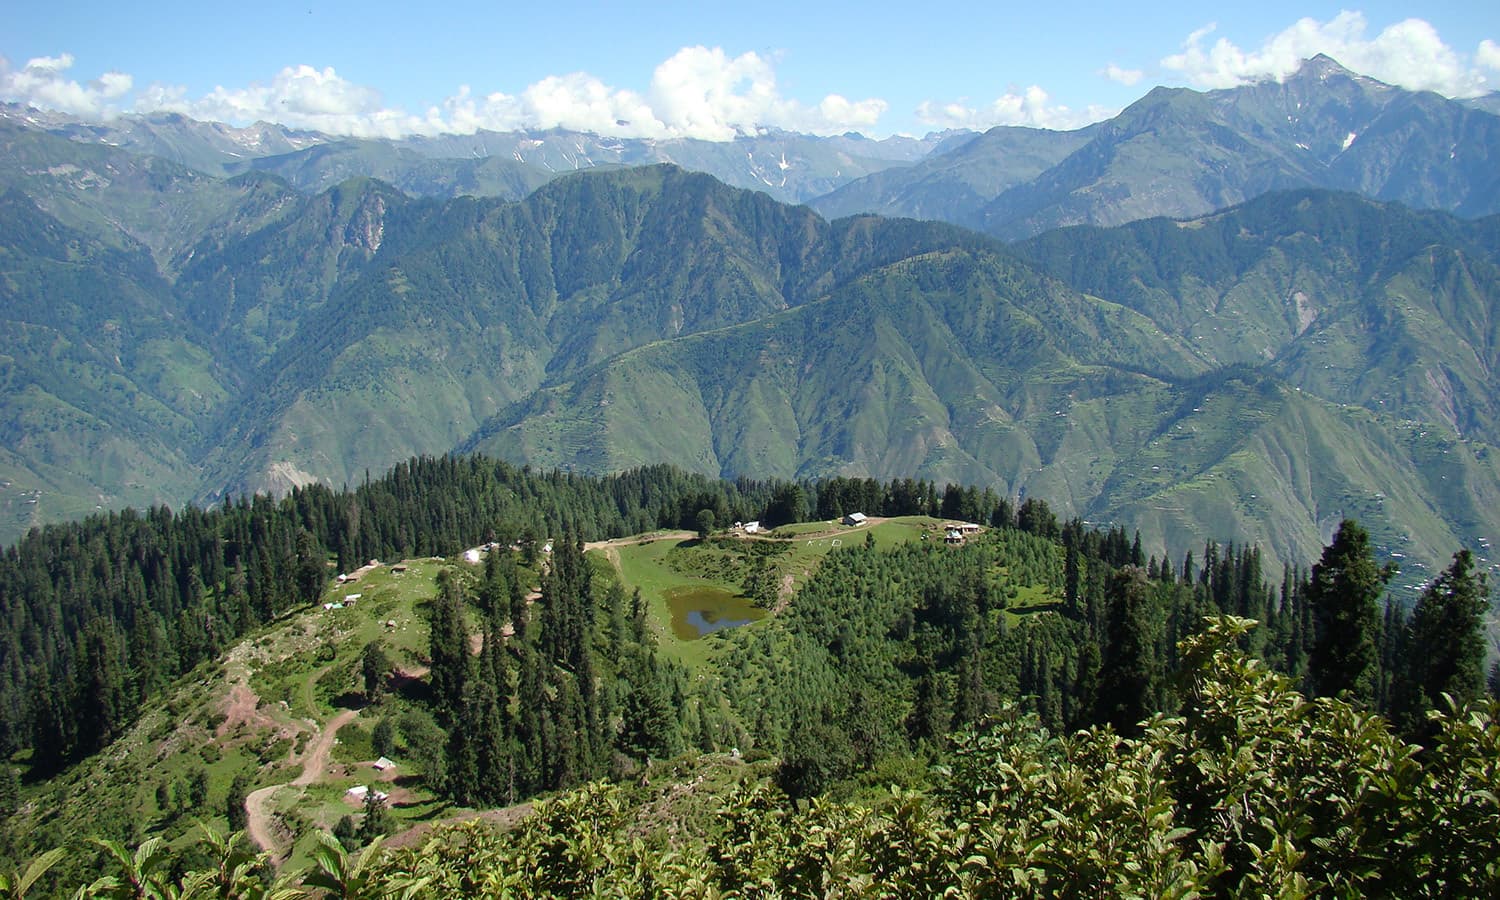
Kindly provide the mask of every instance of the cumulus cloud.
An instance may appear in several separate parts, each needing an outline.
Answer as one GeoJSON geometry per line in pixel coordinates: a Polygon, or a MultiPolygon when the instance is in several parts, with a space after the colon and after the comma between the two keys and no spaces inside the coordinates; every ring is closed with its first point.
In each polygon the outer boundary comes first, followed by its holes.
{"type": "Polygon", "coordinates": [[[728,140],[738,133],[752,133],[765,125],[818,134],[837,133],[874,125],[887,108],[885,101],[876,98],[854,101],[832,93],[813,106],[780,96],[771,62],[753,51],[732,58],[720,48],[685,47],[655,69],[649,92],[651,107],[669,134],[713,140],[728,140]]]}
{"type": "Polygon", "coordinates": [[[219,86],[196,98],[178,85],[153,84],[135,91],[129,107],[121,102],[134,86],[131,76],[112,72],[84,85],[64,75],[74,62],[70,55],[32,60],[24,69],[12,72],[0,57],[0,96],[89,118],[103,118],[123,112],[176,112],[195,118],[241,125],[260,120],[337,135],[364,137],[398,137],[412,134],[471,133],[479,129],[503,130],[560,128],[626,137],[682,137],[721,141],[769,127],[823,134],[872,129],[888,106],[879,98],[856,100],[832,93],[811,104],[781,95],[771,60],[752,52],[731,56],[721,48],[685,47],[657,66],[644,93],[612,86],[585,72],[548,76],[516,92],[477,93],[467,85],[417,115],[386,104],[379,90],[344,79],[334,69],[300,65],[286,67],[269,80],[242,87],[219,86]]]}
{"type": "Polygon", "coordinates": [[[1486,39],[1481,42],[1475,54],[1476,61],[1479,65],[1492,70],[1500,71],[1500,45],[1494,41],[1486,39]]]}
{"type": "Polygon", "coordinates": [[[917,118],[926,125],[937,128],[961,128],[980,130],[1002,125],[1011,125],[1062,130],[1077,128],[1113,115],[1117,110],[1092,105],[1082,110],[1076,110],[1064,105],[1052,103],[1049,94],[1039,86],[1033,85],[1018,93],[1007,93],[982,106],[970,106],[964,101],[940,103],[925,100],[916,110],[917,118]]]}
{"type": "Polygon", "coordinates": [[[1111,62],[1100,74],[1112,81],[1128,86],[1132,86],[1139,82],[1144,75],[1143,71],[1138,69],[1125,69],[1111,62]]]}
{"type": "Polygon", "coordinates": [[[476,97],[468,86],[462,86],[457,93],[429,110],[420,132],[471,133],[480,129],[504,131],[533,128],[560,128],[609,134],[629,133],[633,136],[657,136],[663,129],[642,97],[630,91],[613,89],[585,72],[561,76],[550,76],[529,86],[517,96],[498,92],[476,97]]]}
{"type": "MultiPolygon", "coordinates": [[[[1343,11],[1325,23],[1306,17],[1267,39],[1259,48],[1246,51],[1222,36],[1209,47],[1205,44],[1216,27],[1211,24],[1190,34],[1182,46],[1182,52],[1160,60],[1163,68],[1183,74],[1191,85],[1203,88],[1223,88],[1272,79],[1280,80],[1295,72],[1303,60],[1323,52],[1352,70],[1409,89],[1434,91],[1454,98],[1483,94],[1488,88],[1480,70],[1447,45],[1429,22],[1414,18],[1398,22],[1368,38],[1368,24],[1362,12],[1343,11]]],[[[1484,66],[1495,44],[1485,40],[1474,60],[1484,66]]]]}
{"type": "Polygon", "coordinates": [[[190,99],[184,89],[153,84],[137,96],[134,108],[137,112],[177,112],[194,118],[242,124],[258,121],[275,122],[289,127],[318,130],[333,134],[366,137],[394,137],[423,130],[424,120],[385,106],[379,91],[344,79],[331,67],[322,69],[303,65],[285,67],[271,81],[234,89],[218,86],[200,98],[190,99]]]}
{"type": "Polygon", "coordinates": [[[117,101],[130,92],[134,81],[130,75],[109,71],[92,81],[80,82],[66,76],[74,63],[73,55],[65,53],[55,57],[40,57],[29,60],[21,69],[15,71],[4,57],[0,57],[0,99],[58,111],[85,118],[108,119],[120,113],[117,101]]]}
{"type": "Polygon", "coordinates": [[[882,99],[854,101],[833,93],[811,106],[780,96],[772,64],[754,52],[732,57],[719,48],[691,47],[683,48],[656,68],[646,94],[615,88],[586,73],[551,76],[531,85],[515,96],[497,92],[477,98],[467,86],[427,113],[426,122],[429,129],[466,133],[482,128],[496,130],[557,127],[617,136],[662,138],[681,137],[720,141],[772,127],[815,133],[835,133],[873,126],[888,107],[882,99]]]}

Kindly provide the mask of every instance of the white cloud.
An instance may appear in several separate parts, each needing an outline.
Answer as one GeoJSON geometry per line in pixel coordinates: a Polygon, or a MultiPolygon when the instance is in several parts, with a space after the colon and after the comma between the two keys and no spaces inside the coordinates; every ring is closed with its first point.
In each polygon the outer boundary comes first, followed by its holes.
{"type": "MultiPolygon", "coordinates": [[[[771,61],[753,52],[731,57],[722,48],[685,47],[657,66],[645,94],[612,86],[585,72],[548,76],[515,93],[476,94],[467,84],[420,115],[386,106],[378,90],[343,79],[333,68],[286,66],[269,81],[238,88],[219,87],[196,99],[178,86],[154,84],[135,92],[131,112],[179,112],[195,118],[241,125],[261,120],[338,135],[375,137],[537,128],[562,128],[617,136],[725,140],[768,127],[823,134],[871,129],[888,108],[881,99],[853,100],[831,93],[812,105],[780,95],[771,61]]],[[[68,56],[32,61],[22,73],[0,70],[7,95],[89,118],[104,115],[105,103],[130,93],[131,77],[111,72],[86,89],[59,77],[73,60],[68,56]]]]}
{"type": "Polygon", "coordinates": [[[654,72],[649,93],[652,110],[671,135],[724,141],[739,133],[752,133],[765,125],[823,135],[873,126],[888,107],[880,98],[854,101],[833,93],[812,106],[780,96],[772,63],[752,51],[731,59],[721,48],[685,47],[658,66],[654,72]]]}
{"type": "Polygon", "coordinates": [[[1500,45],[1494,41],[1487,39],[1481,41],[1475,55],[1476,62],[1483,67],[1500,72],[1500,45]]]}
{"type": "Polygon", "coordinates": [[[301,65],[283,68],[271,81],[234,89],[219,86],[199,99],[189,99],[184,89],[153,84],[138,95],[133,109],[137,112],[176,112],[200,119],[245,124],[256,121],[276,122],[287,126],[362,137],[394,137],[424,130],[424,121],[400,110],[385,107],[378,91],[341,78],[331,66],[320,70],[311,66],[301,65]]]}
{"type": "Polygon", "coordinates": [[[1033,84],[1020,93],[1008,93],[983,106],[968,106],[965,101],[942,103],[923,101],[916,110],[917,118],[926,125],[937,128],[962,128],[982,130],[1001,125],[1014,125],[1063,130],[1077,128],[1111,116],[1119,110],[1092,105],[1082,110],[1075,110],[1065,105],[1052,105],[1047,91],[1033,84]]]}
{"type": "Polygon", "coordinates": [[[1100,74],[1111,80],[1126,86],[1132,86],[1139,82],[1144,75],[1143,71],[1138,69],[1125,69],[1111,62],[1100,74]]]}
{"type": "Polygon", "coordinates": [[[529,86],[516,96],[496,92],[477,99],[467,86],[427,113],[424,129],[467,133],[481,128],[495,130],[556,127],[620,136],[661,138],[680,137],[722,141],[769,126],[814,133],[834,133],[873,126],[888,106],[878,98],[856,101],[831,93],[813,107],[779,95],[772,65],[754,52],[731,58],[721,48],[685,47],[656,68],[646,94],[615,88],[586,73],[551,76],[529,86]]]}
{"type": "MultiPolygon", "coordinates": [[[[1222,88],[1271,79],[1281,80],[1296,71],[1303,60],[1323,52],[1351,70],[1412,90],[1430,90],[1452,97],[1474,96],[1487,91],[1485,76],[1443,42],[1435,28],[1425,20],[1413,18],[1393,24],[1373,37],[1367,37],[1368,25],[1363,13],[1344,11],[1325,23],[1306,17],[1267,39],[1258,49],[1246,51],[1222,36],[1206,49],[1204,43],[1215,27],[1211,24],[1192,33],[1184,42],[1182,52],[1160,60],[1163,68],[1183,74],[1191,85],[1202,88],[1222,88]]],[[[1485,41],[1474,59],[1481,65],[1489,65],[1486,45],[1493,49],[1493,43],[1485,41]]]]}
{"type": "Polygon", "coordinates": [[[63,112],[85,118],[103,119],[112,117],[120,112],[116,102],[130,92],[133,82],[130,75],[108,71],[94,81],[81,83],[65,76],[74,63],[73,55],[65,53],[56,57],[40,57],[29,60],[21,70],[13,70],[5,58],[0,56],[0,99],[63,112]]]}

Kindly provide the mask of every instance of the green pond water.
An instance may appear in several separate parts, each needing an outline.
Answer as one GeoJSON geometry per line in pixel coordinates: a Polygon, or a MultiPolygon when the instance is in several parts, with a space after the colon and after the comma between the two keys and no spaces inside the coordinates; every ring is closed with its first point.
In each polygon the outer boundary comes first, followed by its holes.
{"type": "Polygon", "coordinates": [[[674,633],[680,640],[695,640],[713,632],[746,624],[764,617],[767,611],[753,605],[749,600],[721,588],[706,586],[684,586],[667,590],[664,595],[671,611],[671,625],[674,633]]]}

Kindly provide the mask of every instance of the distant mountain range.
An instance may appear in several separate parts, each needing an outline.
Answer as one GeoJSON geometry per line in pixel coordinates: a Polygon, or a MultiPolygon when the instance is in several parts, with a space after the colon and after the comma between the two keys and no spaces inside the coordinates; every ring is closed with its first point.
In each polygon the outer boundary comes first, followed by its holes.
{"type": "Polygon", "coordinates": [[[348,139],[261,123],[242,128],[191,120],[180,115],[126,116],[104,125],[0,103],[0,124],[164,160],[220,179],[255,172],[275,174],[300,192],[321,192],[351,177],[376,177],[410,194],[427,197],[479,196],[518,200],[558,175],[585,169],[671,163],[791,203],[808,203],[828,219],[863,213],[946,221],[1010,240],[1076,224],[1115,225],[1153,216],[1196,217],[1272,191],[1317,186],[1475,218],[1500,211],[1500,92],[1460,101],[1394,87],[1353,73],[1321,54],[1284,80],[1208,92],[1159,87],[1108,121],[1068,132],[1003,125],[981,134],[961,130],[875,141],[856,134],[822,137],[771,130],[729,141],[622,139],[560,130],[415,137],[400,140],[348,139]]]}
{"type": "Polygon", "coordinates": [[[1456,548],[1500,536],[1500,381],[1500,224],[1492,154],[1500,119],[1480,109],[1363,80],[1320,58],[1285,83],[1218,92],[1156,91],[1111,121],[1066,134],[1019,128],[887,142],[774,134],[727,144],[625,142],[555,132],[404,141],[343,141],[266,126],[238,130],[169,116],[93,126],[7,107],[0,119],[0,537],[9,540],[31,525],[129,504],[196,501],[308,482],[353,483],[415,453],[481,449],[519,461],[597,472],[662,461],[712,475],[925,477],[1044,497],[1064,514],[1140,528],[1148,546],[1178,554],[1208,538],[1260,542],[1276,561],[1307,561],[1343,515],[1359,516],[1389,556],[1436,567],[1456,548]],[[1196,218],[1050,230],[1013,245],[951,224],[860,216],[834,220],[776,201],[773,191],[829,211],[873,190],[908,214],[953,219],[1000,234],[1031,235],[1050,225],[1198,211],[1196,218]],[[703,168],[738,165],[752,192],[676,165],[628,166],[650,152],[703,168]],[[1336,176],[1365,195],[1311,189],[1336,176]]]}
{"type": "Polygon", "coordinates": [[[1284,81],[1202,93],[1184,89],[1157,88],[1112,119],[1076,132],[1058,133],[997,127],[963,146],[962,151],[859,179],[812,203],[829,217],[862,213],[944,219],[1008,239],[1031,236],[1055,227],[1082,224],[1115,225],[1153,216],[1197,217],[1273,190],[1314,187],[1357,192],[1376,199],[1477,217],[1500,212],[1500,123],[1493,96],[1468,103],[1396,88],[1350,72],[1326,56],[1317,56],[1284,81]]]}
{"type": "Polygon", "coordinates": [[[412,195],[437,197],[486,196],[517,200],[556,176],[580,170],[668,163],[710,174],[730,185],[763,191],[784,202],[803,203],[863,176],[895,166],[903,166],[958,145],[975,135],[965,130],[934,133],[920,139],[898,136],[876,141],[857,134],[824,137],[772,130],[723,142],[688,139],[635,139],[606,137],[562,130],[412,137],[400,140],[342,138],[263,123],[244,128],[193,120],[178,114],[121,117],[109,123],[93,123],[11,104],[0,104],[0,121],[83,144],[101,145],[155,158],[221,178],[253,172],[273,173],[300,191],[321,192],[351,177],[377,177],[412,195]]]}

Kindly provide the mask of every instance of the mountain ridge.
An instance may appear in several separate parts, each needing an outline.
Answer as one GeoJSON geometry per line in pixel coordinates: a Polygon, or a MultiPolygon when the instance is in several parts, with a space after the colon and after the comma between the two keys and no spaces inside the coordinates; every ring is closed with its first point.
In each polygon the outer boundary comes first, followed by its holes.
{"type": "MultiPolygon", "coordinates": [[[[1152,541],[1195,532],[1266,541],[1280,558],[1304,558],[1341,503],[1383,492],[1374,473],[1418,481],[1413,442],[1391,431],[1412,420],[1454,437],[1455,478],[1491,479],[1477,444],[1493,443],[1493,219],[1470,221],[1315,193],[1281,194],[1192,221],[1153,219],[1118,231],[1068,230],[1012,247],[951,225],[863,216],[828,222],[812,212],[672,166],[586,171],[551,181],[522,200],[415,198],[364,176],[310,197],[265,172],[220,181],[168,163],[13,128],[8,134],[31,154],[72,153],[62,182],[38,162],[11,163],[9,186],[53,201],[41,211],[157,273],[142,290],[195,326],[172,365],[184,429],[170,450],[132,448],[117,457],[156,459],[153,480],[198,501],[314,480],[345,484],[413,455],[481,445],[536,464],[607,470],[664,458],[704,474],[811,477],[827,474],[914,475],[1049,497],[1064,511],[1103,522],[1142,516],[1152,541]],[[1321,422],[1357,447],[1320,469],[1314,497],[1296,497],[1302,463],[1266,467],[1263,456],[1289,453],[1294,422],[1321,422]],[[1234,429],[1192,415],[1193,380],[1206,378],[1234,429]],[[687,430],[673,431],[673,409],[641,406],[650,390],[673,396],[687,430]],[[1154,502],[1172,472],[1187,502],[1154,502]],[[112,166],[121,176],[100,190],[85,185],[112,166]],[[1478,362],[1447,361],[1448,351],[1466,346],[1478,362]],[[1417,250],[1392,256],[1389,242],[1411,238],[1417,250]],[[158,221],[175,208],[197,229],[158,221]]],[[[1413,495],[1386,518],[1412,517],[1426,554],[1492,528],[1457,497],[1452,515],[1413,495]]],[[[1218,96],[1166,91],[1091,136],[1199,124],[1218,96]]],[[[75,483],[32,468],[25,489],[75,483]]],[[[115,504],[120,486],[87,494],[115,504]]],[[[960,160],[977,139],[944,154],[960,160]]]]}
{"type": "Polygon", "coordinates": [[[1303,187],[1354,190],[1370,197],[1476,217],[1500,212],[1500,187],[1491,161],[1500,156],[1500,118],[1474,104],[1397,88],[1347,70],[1331,58],[1319,54],[1286,79],[1206,92],[1158,86],[1113,118],[1067,135],[1075,144],[1043,171],[1016,170],[1005,155],[985,154],[978,139],[971,143],[976,160],[960,166],[934,161],[853,182],[813,204],[828,211],[916,215],[938,210],[944,218],[1008,239],[1023,239],[1056,227],[1080,224],[1113,225],[1160,215],[1187,219],[1251,199],[1265,191],[1303,187]],[[953,202],[954,182],[967,179],[989,186],[953,202]]]}

